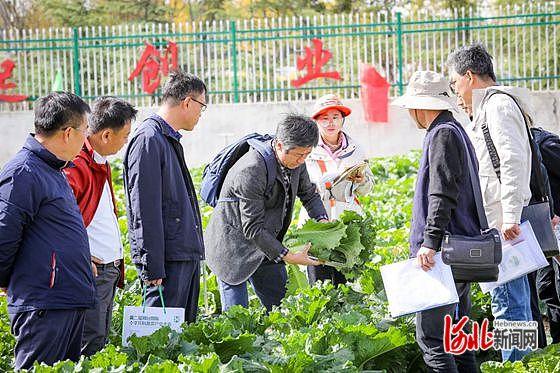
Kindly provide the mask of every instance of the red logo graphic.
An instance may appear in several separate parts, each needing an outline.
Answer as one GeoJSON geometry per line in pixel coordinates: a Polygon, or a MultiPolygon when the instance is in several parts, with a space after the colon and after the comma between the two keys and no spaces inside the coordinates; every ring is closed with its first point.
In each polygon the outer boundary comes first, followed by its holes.
{"type": "MultiPolygon", "coordinates": [[[[2,69],[0,72],[0,91],[16,88],[17,86],[15,83],[6,81],[11,78],[11,75],[13,70],[16,64],[10,59],[5,59],[0,65],[2,69]]],[[[25,100],[29,97],[25,95],[11,94],[4,94],[0,93],[0,101],[11,102],[20,102],[25,100]]]]}
{"type": "Polygon", "coordinates": [[[323,44],[321,40],[314,38],[312,40],[313,48],[305,47],[305,54],[297,59],[297,70],[299,71],[306,70],[306,74],[299,78],[291,81],[291,85],[297,88],[312,80],[319,78],[326,78],[338,80],[342,80],[340,74],[336,71],[323,72],[321,70],[331,58],[332,54],[329,50],[323,49],[323,44]]]}
{"type": "Polygon", "coordinates": [[[457,355],[463,354],[466,351],[487,350],[494,345],[494,337],[493,333],[488,331],[489,321],[485,318],[480,326],[477,322],[472,322],[472,332],[469,334],[465,333],[463,330],[470,318],[464,315],[457,324],[453,325],[451,316],[446,315],[444,321],[444,337],[443,339],[445,352],[457,355]]]}
{"type": "Polygon", "coordinates": [[[142,73],[142,87],[143,91],[149,94],[153,94],[160,85],[161,75],[165,76],[169,75],[169,71],[177,68],[178,60],[178,51],[176,43],[169,41],[163,56],[151,43],[146,43],[146,47],[136,67],[129,77],[130,82],[131,81],[142,73]]]}

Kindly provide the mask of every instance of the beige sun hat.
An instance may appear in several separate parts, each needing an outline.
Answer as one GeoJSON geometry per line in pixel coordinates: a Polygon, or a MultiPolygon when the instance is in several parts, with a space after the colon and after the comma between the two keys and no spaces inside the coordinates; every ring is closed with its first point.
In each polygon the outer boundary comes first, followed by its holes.
{"type": "Polygon", "coordinates": [[[341,99],[335,94],[328,94],[321,97],[316,101],[312,110],[311,118],[316,119],[320,115],[324,113],[330,109],[335,109],[340,111],[344,117],[348,116],[351,112],[350,108],[342,103],[341,99]]]}
{"type": "Polygon", "coordinates": [[[455,100],[452,96],[449,86],[449,82],[443,75],[430,71],[417,71],[411,77],[404,95],[392,101],[391,105],[409,109],[440,110],[456,110],[456,105],[455,100]]]}

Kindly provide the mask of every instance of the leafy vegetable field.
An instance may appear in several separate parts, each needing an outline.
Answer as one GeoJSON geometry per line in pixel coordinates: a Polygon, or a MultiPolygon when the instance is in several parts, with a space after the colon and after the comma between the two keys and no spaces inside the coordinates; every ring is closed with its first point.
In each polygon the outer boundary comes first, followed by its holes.
{"type": "MultiPolygon", "coordinates": [[[[311,240],[314,244],[313,254],[321,258],[341,263],[341,269],[351,281],[349,285],[335,288],[329,283],[309,287],[303,269],[289,265],[288,297],[267,316],[253,293],[249,310],[236,307],[221,315],[216,277],[205,270],[201,285],[199,322],[184,326],[180,334],[165,328],[148,337],[132,337],[130,347],[124,348],[119,345],[124,305],[139,305],[141,301],[141,287],[129,258],[120,164],[114,163],[114,182],[121,216],[119,220],[126,252],[126,288],[117,292],[109,346],[90,358],[83,358],[77,363],[65,361],[50,367],[37,364],[32,370],[36,372],[198,372],[203,373],[226,372],[356,372],[360,371],[421,372],[425,370],[420,352],[414,341],[413,316],[392,319],[388,312],[379,267],[408,257],[408,235],[415,175],[418,165],[419,153],[414,152],[404,156],[371,160],[371,166],[376,182],[372,194],[360,199],[367,215],[346,214],[340,221],[321,225],[309,222],[300,230],[295,230],[295,221],[285,242],[295,248],[311,240]]],[[[527,361],[506,365],[495,363],[482,364],[485,372],[538,372],[560,370],[559,348],[555,346],[545,351],[529,356],[527,361]]],[[[14,341],[10,334],[5,299],[0,299],[0,326],[2,333],[0,344],[0,372],[10,371],[14,341]]],[[[473,319],[478,320],[490,316],[489,299],[473,286],[473,319]]],[[[479,362],[500,359],[494,350],[477,355],[479,362]]],[[[202,213],[205,224],[211,213],[211,208],[204,205],[202,213]]],[[[202,169],[193,171],[193,178],[199,183],[202,169]]]]}

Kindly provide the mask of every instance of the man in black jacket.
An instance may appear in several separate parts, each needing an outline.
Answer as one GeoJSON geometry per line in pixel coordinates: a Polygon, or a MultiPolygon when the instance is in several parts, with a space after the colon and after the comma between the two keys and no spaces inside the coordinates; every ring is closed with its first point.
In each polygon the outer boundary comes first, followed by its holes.
{"type": "Polygon", "coordinates": [[[95,288],[87,233],[75,198],[62,170],[72,165],[72,161],[83,145],[87,128],[87,114],[91,109],[80,97],[70,93],[56,92],[40,98],[35,102],[34,119],[35,134],[30,134],[19,152],[8,162],[0,173],[0,289],[7,290],[8,313],[11,324],[11,331],[16,339],[14,361],[16,370],[31,369],[35,362],[51,365],[60,360],[70,359],[76,362],[79,358],[86,310],[95,306],[95,288]]]}
{"type": "MultiPolygon", "coordinates": [[[[435,266],[434,257],[440,248],[445,231],[458,235],[473,236],[480,234],[481,224],[478,217],[468,166],[468,156],[474,165],[478,165],[474,149],[463,128],[454,118],[450,110],[455,107],[448,91],[449,87],[448,81],[441,75],[428,71],[419,71],[412,75],[405,95],[395,100],[393,104],[407,109],[419,129],[427,129],[415,190],[410,238],[410,256],[417,258],[418,263],[426,272],[435,266]]],[[[444,317],[449,314],[457,324],[458,319],[469,314],[471,306],[469,295],[470,283],[456,283],[460,303],[438,307],[417,313],[416,320],[416,340],[423,353],[424,360],[430,371],[437,372],[477,372],[474,351],[467,351],[461,355],[452,355],[444,351],[444,317]]]]}
{"type": "MultiPolygon", "coordinates": [[[[550,265],[537,271],[535,277],[535,287],[538,293],[538,298],[546,304],[552,343],[560,343],[560,266],[557,258],[549,259],[550,265]]],[[[541,128],[533,127],[531,130],[533,137],[540,151],[542,158],[542,162],[546,169],[555,216],[552,224],[557,224],[560,213],[560,138],[556,135],[541,128]]],[[[539,347],[546,347],[546,340],[543,341],[539,340],[539,347]]],[[[541,331],[540,338],[544,335],[541,331]]]]}
{"type": "Polygon", "coordinates": [[[550,186],[551,196],[554,202],[554,211],[555,215],[560,216],[560,138],[555,134],[538,127],[532,127],[531,132],[536,143],[539,148],[542,157],[542,161],[546,169],[550,186]]]}
{"type": "Polygon", "coordinates": [[[206,107],[207,88],[199,78],[181,71],[174,71],[163,88],[162,104],[157,114],[151,115],[138,127],[127,148],[124,160],[124,175],[131,256],[141,278],[148,287],[146,305],[160,307],[162,303],[157,287],[162,286],[165,306],[185,308],[185,321],[192,322],[196,320],[199,290],[200,261],[204,259],[204,250],[201,218],[194,186],[184,158],[180,130],[192,131],[206,107]]]}

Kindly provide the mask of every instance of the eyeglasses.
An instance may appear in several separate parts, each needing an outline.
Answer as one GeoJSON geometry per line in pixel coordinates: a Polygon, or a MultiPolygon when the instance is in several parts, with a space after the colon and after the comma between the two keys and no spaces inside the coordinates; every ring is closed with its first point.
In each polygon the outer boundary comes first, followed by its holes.
{"type": "Polygon", "coordinates": [[[457,95],[457,93],[455,89],[456,80],[452,81],[450,81],[449,86],[450,90],[453,94],[457,95]]]}
{"type": "Polygon", "coordinates": [[[191,101],[192,100],[200,104],[201,106],[201,112],[204,112],[206,110],[207,106],[207,104],[201,102],[191,97],[191,101]]]}
{"type": "Polygon", "coordinates": [[[452,80],[450,81],[449,86],[450,90],[453,94],[457,96],[459,95],[456,89],[456,85],[459,78],[460,79],[466,78],[470,81],[472,80],[472,76],[469,71],[463,75],[460,75],[458,79],[452,80]]]}

